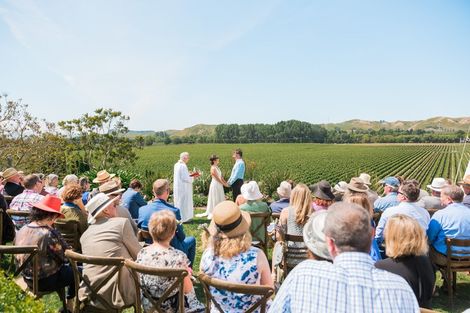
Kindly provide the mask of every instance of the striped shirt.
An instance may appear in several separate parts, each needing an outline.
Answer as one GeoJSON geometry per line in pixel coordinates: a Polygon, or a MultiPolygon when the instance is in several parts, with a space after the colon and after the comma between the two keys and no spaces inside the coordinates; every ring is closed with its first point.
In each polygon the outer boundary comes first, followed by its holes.
{"type": "Polygon", "coordinates": [[[335,312],[339,313],[352,312],[362,313],[367,312],[398,312],[402,313],[413,312],[419,313],[419,306],[413,291],[404,279],[397,275],[375,268],[374,263],[370,256],[364,253],[356,252],[344,252],[336,257],[333,264],[323,261],[306,260],[295,267],[289,274],[279,290],[269,311],[273,313],[284,312],[335,312]]]}

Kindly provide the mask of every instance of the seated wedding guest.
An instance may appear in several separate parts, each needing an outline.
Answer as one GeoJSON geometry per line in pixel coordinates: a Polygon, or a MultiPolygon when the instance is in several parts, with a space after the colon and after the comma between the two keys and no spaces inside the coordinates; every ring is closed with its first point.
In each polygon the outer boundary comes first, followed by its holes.
{"type": "MultiPolygon", "coordinates": [[[[266,212],[270,212],[270,209],[266,202],[262,201],[263,196],[260,191],[258,185],[255,181],[251,181],[241,186],[241,194],[246,201],[244,204],[240,205],[240,209],[247,212],[254,213],[266,212]]],[[[266,240],[265,235],[265,229],[261,226],[256,233],[256,237],[266,240]]],[[[261,219],[256,219],[258,220],[252,222],[251,226],[250,231],[254,231],[262,223],[261,219]]]]}
{"type": "Polygon", "coordinates": [[[396,214],[404,214],[416,219],[422,228],[426,231],[428,228],[430,217],[429,212],[421,206],[420,202],[417,201],[420,193],[419,183],[415,180],[405,180],[399,188],[398,195],[399,205],[387,208],[382,214],[376,228],[376,233],[375,237],[379,246],[383,241],[383,231],[389,218],[396,214]]]}
{"type": "MultiPolygon", "coordinates": [[[[14,244],[17,246],[34,245],[38,245],[38,270],[38,291],[53,291],[63,287],[68,287],[67,294],[67,306],[71,308],[72,304],[70,300],[74,298],[75,294],[75,288],[73,272],[65,257],[65,251],[69,246],[62,237],[52,226],[58,217],[65,217],[60,213],[61,199],[48,194],[38,202],[32,204],[30,216],[31,222],[23,227],[17,232],[14,244]]],[[[32,288],[33,282],[33,264],[29,263],[22,272],[23,278],[30,288],[32,288]]],[[[22,265],[29,255],[24,254],[17,257],[18,264],[22,265]]]]}
{"type": "MultiPolygon", "coordinates": [[[[42,190],[43,186],[42,182],[37,175],[33,174],[26,176],[23,181],[24,187],[24,191],[20,194],[14,197],[10,205],[10,209],[20,211],[29,211],[34,203],[41,201],[45,197],[38,193],[42,190]]],[[[28,218],[23,217],[13,216],[13,220],[17,229],[21,228],[25,224],[29,222],[28,218]]]]}
{"type": "Polygon", "coordinates": [[[104,183],[99,186],[99,191],[102,193],[115,200],[116,208],[118,217],[123,217],[128,219],[134,232],[137,237],[138,229],[137,225],[135,221],[131,216],[129,212],[126,208],[121,205],[121,195],[125,189],[121,187],[121,180],[117,177],[115,177],[108,181],[109,182],[104,183]]]}
{"type": "Polygon", "coordinates": [[[141,193],[143,187],[140,181],[136,179],[132,179],[127,190],[123,193],[122,198],[122,206],[128,209],[133,219],[138,219],[139,212],[139,208],[147,204],[147,203],[141,193]]]}
{"type": "Polygon", "coordinates": [[[311,215],[309,219],[303,228],[303,234],[304,242],[308,249],[308,259],[320,261],[326,261],[331,262],[332,260],[330,253],[329,253],[325,235],[323,231],[324,229],[326,218],[328,212],[324,210],[324,211],[315,212],[311,215]]]}
{"type": "MultiPolygon", "coordinates": [[[[153,214],[149,222],[149,231],[154,242],[140,251],[137,257],[136,262],[146,266],[161,268],[168,268],[187,269],[190,274],[184,278],[185,308],[185,312],[204,312],[205,308],[197,299],[190,276],[192,272],[189,259],[183,252],[172,247],[170,243],[175,233],[177,226],[177,222],[174,213],[168,210],[162,210],[153,214]]],[[[149,291],[152,297],[157,299],[161,297],[166,290],[174,283],[176,279],[142,274],[140,277],[142,287],[149,291]]],[[[177,312],[178,306],[178,290],[174,289],[169,297],[162,305],[163,312],[177,312]]],[[[153,312],[151,302],[142,294],[142,303],[145,312],[153,312]]]]}
{"type": "Polygon", "coordinates": [[[9,196],[14,197],[22,193],[24,189],[22,185],[22,179],[19,173],[16,169],[12,168],[7,168],[3,173],[3,194],[9,196]]]}
{"type": "Polygon", "coordinates": [[[384,189],[385,196],[381,197],[374,202],[374,212],[384,212],[387,208],[396,206],[399,204],[398,197],[398,190],[400,185],[400,181],[395,177],[387,177],[380,181],[384,189]]]}
{"type": "MultiPolygon", "coordinates": [[[[264,253],[258,248],[251,245],[251,235],[249,231],[251,220],[249,213],[241,210],[233,201],[223,201],[214,208],[213,217],[210,225],[208,229],[202,236],[205,250],[201,258],[200,270],[211,277],[231,282],[252,285],[264,285],[273,286],[268,261],[264,253]]],[[[253,296],[223,291],[210,287],[210,291],[212,295],[221,306],[224,312],[245,312],[247,308],[257,301],[259,296],[253,296]]],[[[214,306],[211,310],[215,311],[214,306]]]]}
{"type": "Polygon", "coordinates": [[[379,246],[375,238],[375,230],[376,226],[373,217],[373,210],[372,206],[370,202],[370,198],[365,194],[356,194],[358,195],[349,196],[344,202],[350,203],[354,203],[359,205],[365,209],[369,214],[371,223],[372,231],[372,241],[371,246],[370,255],[375,262],[382,259],[380,252],[379,246]]]}
{"type": "Polygon", "coordinates": [[[75,184],[68,184],[64,189],[62,193],[62,197],[63,203],[61,208],[61,212],[64,216],[63,221],[73,220],[78,222],[78,233],[79,237],[85,232],[88,227],[88,213],[83,205],[82,200],[82,189],[79,185],[75,184]]]}
{"type": "MultiPolygon", "coordinates": [[[[83,254],[88,256],[105,257],[120,257],[135,260],[141,247],[130,224],[129,220],[125,218],[117,217],[116,199],[112,199],[102,193],[98,193],[89,202],[86,207],[89,214],[88,218],[89,226],[87,230],[83,233],[80,239],[83,254]]],[[[98,295],[106,300],[113,308],[117,309],[133,305],[137,296],[136,291],[136,286],[128,269],[124,267],[110,279],[104,285],[99,291],[98,295]]],[[[111,266],[107,266],[84,264],[83,269],[83,276],[90,282],[91,286],[96,286],[103,283],[103,280],[115,269],[111,266]]],[[[91,297],[91,291],[87,285],[82,282],[79,291],[79,295],[80,301],[85,301],[91,306],[100,308],[104,310],[106,306],[100,302],[99,297],[91,297]]]]}
{"type": "MultiPolygon", "coordinates": [[[[272,269],[272,276],[275,277],[277,270],[277,268],[281,262],[283,257],[283,248],[280,241],[282,238],[280,232],[285,234],[301,236],[303,235],[303,227],[307,222],[311,213],[312,209],[311,205],[312,201],[310,189],[307,185],[300,183],[292,190],[290,201],[290,205],[282,210],[277,227],[280,230],[276,232],[277,241],[274,246],[272,260],[273,264],[272,269]]],[[[287,263],[292,266],[296,265],[302,261],[302,259],[286,259],[287,263]]],[[[304,243],[287,242],[288,246],[302,247],[304,243]]]]}
{"type": "Polygon", "coordinates": [[[458,182],[458,185],[461,186],[462,190],[463,190],[465,195],[462,203],[468,207],[470,207],[470,175],[466,175],[463,180],[458,182]]]}
{"type": "Polygon", "coordinates": [[[70,175],[66,175],[62,181],[62,186],[57,192],[57,196],[60,197],[65,187],[69,184],[78,184],[79,182],[79,180],[77,176],[73,174],[68,174],[70,175]]]}
{"type": "Polygon", "coordinates": [[[292,189],[292,187],[290,183],[286,181],[282,181],[277,189],[277,194],[279,195],[280,199],[272,203],[271,203],[270,207],[273,213],[280,213],[285,207],[289,206],[290,196],[292,189]]]}
{"type": "Polygon", "coordinates": [[[375,268],[374,263],[368,254],[370,250],[371,236],[370,216],[367,211],[358,205],[342,202],[333,204],[328,210],[323,231],[325,235],[329,253],[333,259],[333,263],[310,260],[306,260],[295,267],[289,274],[279,290],[269,311],[273,313],[282,312],[333,312],[337,313],[350,312],[363,312],[367,313],[388,312],[414,313],[419,311],[417,300],[412,290],[405,280],[397,275],[375,268]]]}
{"type": "Polygon", "coordinates": [[[350,196],[357,195],[364,195],[362,194],[368,195],[368,193],[367,193],[369,189],[367,185],[365,184],[364,184],[363,180],[358,177],[353,177],[347,185],[346,190],[343,196],[343,200],[344,202],[346,198],[350,196]]]}
{"type": "Polygon", "coordinates": [[[359,176],[359,178],[363,180],[364,184],[368,187],[368,191],[367,192],[368,198],[372,206],[374,203],[379,197],[376,191],[372,190],[371,187],[372,183],[371,182],[371,177],[369,174],[365,173],[361,173],[359,176]]]}
{"type": "Polygon", "coordinates": [[[427,255],[428,247],[425,233],[416,220],[408,216],[401,214],[393,215],[388,221],[384,233],[386,249],[386,254],[389,258],[376,262],[375,267],[385,270],[403,277],[411,287],[418,301],[420,307],[431,309],[431,303],[434,287],[436,277],[432,263],[427,255]]]}
{"type": "Polygon", "coordinates": [[[44,190],[48,193],[52,195],[57,196],[58,192],[58,188],[57,187],[59,182],[59,178],[58,175],[51,173],[53,174],[50,174],[46,177],[44,190]]]}
{"type": "Polygon", "coordinates": [[[333,193],[335,197],[335,201],[338,202],[342,201],[343,199],[343,197],[347,189],[347,182],[343,181],[339,181],[333,188],[333,193]]]}
{"type": "Polygon", "coordinates": [[[446,180],[443,178],[437,177],[439,178],[433,178],[433,179],[430,185],[427,185],[427,189],[431,190],[431,195],[425,196],[420,199],[421,203],[423,203],[425,209],[441,209],[445,207],[443,206],[442,206],[440,197],[442,188],[443,188],[448,185],[446,180]]]}
{"type": "Polygon", "coordinates": [[[82,192],[82,201],[83,205],[86,205],[91,197],[90,194],[90,183],[88,177],[84,176],[82,177],[80,177],[79,182],[82,192]]]}
{"type": "MultiPolygon", "coordinates": [[[[144,230],[148,230],[148,224],[153,213],[163,210],[169,210],[175,214],[176,220],[180,222],[181,216],[180,210],[167,202],[170,192],[170,188],[168,180],[164,179],[157,179],[153,184],[153,193],[156,199],[145,206],[144,206],[139,209],[138,227],[144,230]]],[[[190,236],[186,236],[182,225],[178,223],[175,235],[171,241],[171,246],[185,253],[190,261],[192,266],[193,265],[196,253],[196,241],[194,237],[190,236]]]]}
{"type": "MultiPolygon", "coordinates": [[[[444,187],[441,191],[441,202],[445,208],[437,211],[432,217],[427,231],[427,235],[430,247],[429,255],[433,263],[441,266],[447,264],[446,253],[447,255],[446,237],[451,238],[470,239],[470,209],[462,203],[464,196],[463,190],[457,186],[452,185],[444,187]]],[[[464,248],[459,248],[459,250],[464,248]]]]}
{"type": "Polygon", "coordinates": [[[314,211],[327,210],[330,205],[335,201],[335,197],[331,189],[331,185],[327,181],[323,180],[309,187],[312,193],[313,198],[313,202],[312,206],[314,211]]]}

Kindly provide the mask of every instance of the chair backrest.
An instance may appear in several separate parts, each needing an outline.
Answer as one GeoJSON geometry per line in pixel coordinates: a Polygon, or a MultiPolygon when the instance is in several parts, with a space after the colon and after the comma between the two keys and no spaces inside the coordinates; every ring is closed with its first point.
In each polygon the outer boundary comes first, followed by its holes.
{"type": "Polygon", "coordinates": [[[249,313],[253,312],[260,307],[260,313],[266,312],[266,304],[269,299],[274,293],[274,289],[269,286],[257,285],[242,284],[229,282],[211,277],[201,272],[198,277],[200,281],[206,296],[206,312],[211,312],[211,305],[213,304],[220,312],[224,312],[221,306],[213,296],[210,291],[210,287],[230,292],[248,295],[260,296],[260,298],[250,307],[244,312],[249,313]]]}
{"type": "Polygon", "coordinates": [[[141,241],[149,242],[153,242],[153,240],[148,230],[139,229],[137,235],[138,241],[143,242],[141,241]]]}
{"type": "Polygon", "coordinates": [[[11,217],[15,216],[18,217],[29,217],[30,213],[28,209],[28,211],[23,211],[17,210],[9,209],[5,212],[11,217]]]}
{"type": "Polygon", "coordinates": [[[273,213],[275,212],[271,213],[272,220],[274,221],[279,220],[281,213],[273,213]]]}
{"type": "Polygon", "coordinates": [[[448,269],[458,267],[459,271],[470,271],[470,239],[466,239],[446,238],[447,254],[447,265],[448,269]]]}
{"type": "MultiPolygon", "coordinates": [[[[164,313],[161,307],[162,303],[166,301],[174,290],[178,290],[178,312],[184,312],[184,293],[183,289],[184,279],[190,273],[185,269],[159,268],[142,265],[127,259],[125,261],[125,265],[130,271],[137,287],[137,291],[141,291],[143,295],[152,305],[152,312],[164,313]],[[146,287],[141,285],[140,279],[140,275],[150,275],[164,277],[171,279],[175,279],[174,283],[158,298],[153,297],[146,287]]],[[[136,305],[139,311],[141,306],[140,303],[140,297],[138,297],[136,305]]],[[[136,293],[140,295],[140,292],[136,293]]]]}
{"type": "MultiPolygon", "coordinates": [[[[91,293],[90,299],[99,301],[109,311],[116,311],[116,310],[108,300],[99,295],[100,290],[114,275],[118,275],[119,272],[124,265],[124,258],[116,257],[102,257],[88,256],[74,252],[70,250],[66,250],[65,255],[69,260],[73,270],[75,285],[75,295],[74,312],[79,312],[80,302],[78,299],[78,293],[80,281],[81,281],[87,286],[91,293]],[[78,263],[95,265],[108,266],[114,267],[110,273],[98,283],[92,285],[91,280],[78,269],[78,263]]],[[[133,288],[130,285],[129,288],[133,288]]]]}
{"type": "Polygon", "coordinates": [[[32,264],[33,274],[33,286],[32,290],[35,295],[38,295],[38,272],[39,268],[38,251],[38,247],[34,245],[28,246],[10,246],[0,245],[0,258],[5,254],[10,254],[11,258],[7,269],[5,272],[6,275],[12,273],[14,277],[18,276],[26,267],[28,264],[32,264]],[[27,257],[22,264],[21,263],[17,269],[16,267],[15,260],[15,256],[21,254],[27,254],[27,257]]]}
{"type": "Polygon", "coordinates": [[[290,271],[299,263],[304,260],[308,259],[308,249],[304,242],[303,236],[286,234],[281,230],[280,233],[282,241],[284,242],[283,247],[283,257],[282,262],[284,279],[290,271]]]}
{"type": "Polygon", "coordinates": [[[3,194],[5,200],[8,206],[8,208],[11,203],[14,197],[6,194],[3,194]]]}
{"type": "Polygon", "coordinates": [[[257,226],[250,230],[252,236],[252,240],[257,242],[257,243],[267,256],[268,235],[267,228],[270,223],[271,219],[271,212],[249,212],[253,225],[253,221],[259,221],[259,224],[257,226]],[[259,233],[264,233],[261,239],[259,233]]]}
{"type": "Polygon", "coordinates": [[[80,250],[80,246],[78,228],[78,221],[74,220],[57,220],[54,224],[54,228],[61,233],[61,234],[64,239],[75,251],[79,251],[80,250]]]}

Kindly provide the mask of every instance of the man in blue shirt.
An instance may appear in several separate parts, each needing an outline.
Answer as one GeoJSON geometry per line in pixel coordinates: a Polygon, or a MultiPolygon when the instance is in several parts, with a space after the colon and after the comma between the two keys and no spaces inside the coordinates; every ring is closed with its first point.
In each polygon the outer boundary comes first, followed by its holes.
{"type": "MultiPolygon", "coordinates": [[[[153,192],[156,200],[140,208],[138,222],[138,227],[144,230],[148,230],[148,224],[153,213],[163,210],[169,210],[175,214],[177,220],[181,221],[181,215],[180,210],[167,202],[166,202],[169,196],[170,191],[168,179],[157,179],[153,184],[153,192]]],[[[196,250],[196,241],[194,237],[186,237],[182,224],[178,224],[175,235],[170,243],[174,248],[184,252],[188,257],[192,265],[194,262],[196,250]]]]}
{"type": "Polygon", "coordinates": [[[123,206],[128,209],[133,219],[137,219],[139,214],[139,208],[146,205],[147,203],[144,198],[140,192],[142,189],[142,185],[139,180],[133,179],[130,183],[128,189],[123,193],[121,201],[123,206]]]}
{"type": "Polygon", "coordinates": [[[241,193],[240,189],[243,184],[244,175],[245,171],[245,164],[242,158],[243,153],[241,149],[236,149],[233,154],[232,156],[235,160],[235,163],[232,169],[231,175],[227,182],[231,187],[232,188],[233,196],[233,201],[235,202],[238,195],[242,194],[241,193]]]}
{"type": "Polygon", "coordinates": [[[383,212],[389,207],[398,206],[399,202],[397,198],[398,194],[398,190],[400,183],[398,179],[394,177],[386,177],[381,183],[383,184],[385,196],[378,199],[374,202],[374,212],[383,212]]]}
{"type": "Polygon", "coordinates": [[[436,211],[431,219],[427,233],[428,239],[431,247],[430,252],[431,259],[435,264],[442,265],[446,265],[446,255],[447,249],[445,241],[446,237],[464,239],[470,239],[470,208],[462,204],[464,193],[458,186],[452,186],[454,185],[444,187],[441,192],[441,202],[446,208],[436,211]]]}

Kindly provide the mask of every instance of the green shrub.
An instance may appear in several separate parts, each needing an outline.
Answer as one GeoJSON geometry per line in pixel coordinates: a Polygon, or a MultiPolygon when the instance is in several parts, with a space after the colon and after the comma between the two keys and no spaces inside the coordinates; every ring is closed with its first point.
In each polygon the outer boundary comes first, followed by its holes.
{"type": "Polygon", "coordinates": [[[46,308],[42,300],[36,300],[31,296],[22,291],[20,287],[13,281],[11,277],[5,277],[3,270],[0,269],[0,312],[11,313],[21,312],[34,313],[52,312],[52,310],[46,308]]]}

